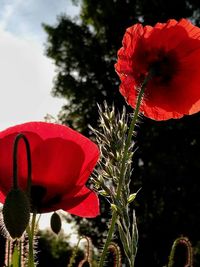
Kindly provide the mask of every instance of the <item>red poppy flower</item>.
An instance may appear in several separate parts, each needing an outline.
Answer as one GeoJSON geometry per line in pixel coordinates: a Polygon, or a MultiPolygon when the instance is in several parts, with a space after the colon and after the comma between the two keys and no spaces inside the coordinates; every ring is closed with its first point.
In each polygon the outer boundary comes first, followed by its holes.
{"type": "MultiPolygon", "coordinates": [[[[0,133],[0,202],[4,203],[5,197],[12,187],[12,159],[13,143],[18,133],[24,134],[27,138],[30,144],[32,161],[32,184],[31,189],[32,205],[37,208],[38,213],[47,212],[62,209],[76,215],[83,217],[96,217],[99,213],[99,204],[98,199],[95,193],[87,188],[85,184],[99,157],[99,151],[97,146],[91,141],[79,133],[65,126],[51,123],[39,122],[31,122],[8,128],[0,133]]],[[[20,141],[18,145],[18,183],[21,189],[25,189],[27,182],[27,165],[25,143],[20,141]]]]}
{"type": "Polygon", "coordinates": [[[166,23],[157,23],[155,27],[147,26],[143,27],[141,24],[137,24],[127,29],[123,39],[123,46],[118,52],[118,60],[115,66],[117,72],[121,80],[120,92],[125,98],[129,105],[134,108],[136,104],[137,89],[144,80],[144,78],[149,72],[153,73],[151,78],[148,82],[144,94],[144,98],[142,102],[140,110],[147,117],[157,120],[166,120],[172,118],[179,118],[186,114],[192,114],[200,111],[200,28],[193,25],[186,19],[183,19],[178,22],[175,20],[170,20],[166,23]]]}

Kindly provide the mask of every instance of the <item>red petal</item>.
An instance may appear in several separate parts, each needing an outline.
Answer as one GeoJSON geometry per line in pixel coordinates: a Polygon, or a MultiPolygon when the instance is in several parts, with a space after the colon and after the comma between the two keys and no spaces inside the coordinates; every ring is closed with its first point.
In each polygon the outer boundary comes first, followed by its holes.
{"type": "MultiPolygon", "coordinates": [[[[80,173],[85,160],[87,156],[86,152],[83,151],[80,146],[75,143],[71,141],[64,140],[59,138],[54,138],[43,141],[37,146],[33,152],[32,160],[33,178],[33,184],[42,186],[48,189],[48,196],[59,194],[63,194],[71,191],[74,187],[83,185],[80,177],[80,173]]],[[[89,156],[92,157],[91,153],[89,156]]]]}
{"type": "Polygon", "coordinates": [[[143,27],[141,24],[136,24],[131,27],[127,28],[125,35],[124,35],[122,43],[123,43],[123,46],[126,51],[127,55],[131,57],[136,45],[137,45],[137,41],[140,39],[144,32],[143,27]],[[129,53],[130,51],[130,55],[129,53]]]}
{"type": "Polygon", "coordinates": [[[115,65],[115,68],[118,73],[130,73],[131,75],[133,63],[132,62],[132,57],[138,40],[139,40],[143,33],[143,28],[141,24],[137,24],[127,29],[122,42],[123,42],[123,46],[118,52],[118,56],[119,60],[118,61],[115,65]]]}
{"type": "Polygon", "coordinates": [[[136,103],[137,92],[136,89],[136,84],[134,80],[130,76],[126,76],[124,75],[120,77],[121,79],[120,91],[123,96],[124,96],[126,101],[133,107],[135,107],[136,103]]]}
{"type": "Polygon", "coordinates": [[[59,206],[62,206],[62,209],[72,214],[77,215],[81,217],[86,217],[90,218],[95,217],[99,215],[99,201],[97,195],[86,187],[84,186],[78,193],[70,199],[69,200],[68,196],[64,197],[62,201],[59,206]]]}
{"type": "Polygon", "coordinates": [[[3,204],[5,200],[5,196],[0,190],[0,203],[2,203],[3,204]]]}
{"type": "Polygon", "coordinates": [[[37,185],[41,185],[48,188],[48,196],[59,194],[63,194],[72,190],[76,189],[76,187],[82,187],[88,179],[89,176],[97,162],[99,154],[97,147],[91,141],[91,145],[89,142],[87,147],[82,143],[82,147],[76,142],[65,140],[58,138],[53,138],[42,142],[39,146],[37,146],[33,153],[32,161],[33,165],[33,183],[37,185]]]}

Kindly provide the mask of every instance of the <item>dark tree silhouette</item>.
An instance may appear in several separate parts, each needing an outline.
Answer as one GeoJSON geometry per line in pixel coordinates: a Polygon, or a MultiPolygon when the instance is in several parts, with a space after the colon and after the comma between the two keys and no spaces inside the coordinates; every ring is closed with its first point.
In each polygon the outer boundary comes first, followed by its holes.
{"type": "MultiPolygon", "coordinates": [[[[54,60],[57,70],[53,91],[54,95],[66,99],[66,104],[59,115],[61,121],[83,132],[88,134],[88,123],[97,128],[98,120],[97,103],[102,103],[105,99],[110,105],[114,102],[119,111],[125,103],[118,91],[119,81],[113,67],[116,61],[117,51],[121,46],[122,38],[126,28],[138,22],[153,25],[157,22],[165,22],[170,18],[178,19],[185,17],[192,19],[196,24],[200,23],[200,2],[196,0],[170,0],[166,1],[162,0],[82,0],[80,16],[76,19],[72,19],[64,15],[60,16],[55,26],[43,25],[48,35],[46,47],[46,54],[54,60]]],[[[135,206],[138,221],[139,235],[139,247],[136,262],[136,267],[153,266],[160,267],[166,265],[173,240],[183,234],[189,237],[195,249],[195,267],[200,265],[200,235],[199,231],[200,219],[200,203],[199,199],[200,189],[200,113],[192,116],[187,116],[179,120],[171,120],[164,122],[156,122],[144,117],[137,131],[136,144],[139,148],[134,159],[134,169],[132,185],[132,192],[142,187],[135,206]]],[[[83,221],[78,220],[82,232],[86,231],[93,239],[96,246],[101,245],[108,215],[107,209],[102,209],[102,215],[95,220],[83,221]]],[[[106,205],[105,201],[102,206],[106,205]]]]}

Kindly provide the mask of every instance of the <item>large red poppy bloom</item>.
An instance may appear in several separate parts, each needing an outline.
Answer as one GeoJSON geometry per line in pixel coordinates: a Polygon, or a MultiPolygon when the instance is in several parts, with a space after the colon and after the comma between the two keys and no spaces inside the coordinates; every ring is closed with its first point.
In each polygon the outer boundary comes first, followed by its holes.
{"type": "Polygon", "coordinates": [[[200,111],[200,28],[193,25],[186,19],[183,19],[178,22],[175,20],[170,20],[166,23],[157,23],[155,27],[147,26],[143,27],[141,24],[137,24],[127,29],[123,39],[123,46],[118,52],[118,59],[115,68],[121,80],[120,92],[125,98],[129,105],[134,108],[136,104],[137,90],[143,81],[145,76],[151,71],[152,77],[147,84],[140,110],[147,117],[157,120],[166,120],[172,118],[179,118],[186,114],[192,114],[200,111]]]}
{"type": "MultiPolygon", "coordinates": [[[[97,146],[91,141],[79,133],[65,126],[51,123],[39,122],[31,122],[8,128],[0,133],[0,202],[4,203],[5,197],[12,187],[12,158],[13,144],[17,134],[21,133],[25,135],[30,143],[32,162],[32,182],[31,191],[32,203],[39,213],[47,212],[62,209],[76,215],[83,217],[96,217],[99,213],[99,204],[98,199],[95,193],[87,188],[85,184],[99,157],[99,151],[97,146]]],[[[27,184],[27,165],[25,143],[20,141],[18,145],[18,183],[21,189],[25,189],[27,184]]]]}

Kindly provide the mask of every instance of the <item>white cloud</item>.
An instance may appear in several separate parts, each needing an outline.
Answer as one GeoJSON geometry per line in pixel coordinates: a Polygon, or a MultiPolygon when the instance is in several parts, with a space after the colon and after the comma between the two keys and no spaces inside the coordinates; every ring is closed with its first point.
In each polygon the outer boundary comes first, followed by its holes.
{"type": "Polygon", "coordinates": [[[53,85],[52,81],[55,74],[54,71],[54,67],[50,60],[43,55],[43,47],[36,43],[18,38],[7,32],[1,29],[0,30],[0,129],[11,125],[33,120],[43,120],[43,117],[48,113],[56,116],[64,100],[54,98],[49,94],[53,85]]]}
{"type": "Polygon", "coordinates": [[[3,0],[3,3],[0,3],[0,23],[1,27],[7,31],[11,32],[16,35],[25,38],[36,38],[40,40],[44,41],[46,36],[42,28],[41,24],[43,23],[52,24],[56,23],[56,16],[62,13],[65,13],[72,16],[76,15],[79,11],[79,7],[75,7],[70,0],[61,0],[57,1],[53,0],[25,0],[27,1],[21,0],[3,0]]]}
{"type": "Polygon", "coordinates": [[[63,12],[73,16],[79,12],[79,8],[73,6],[70,0],[61,0],[57,1],[53,0],[1,0],[0,5],[0,130],[11,125],[33,120],[43,120],[44,116],[48,113],[54,116],[57,115],[64,101],[63,99],[53,98],[50,94],[53,84],[52,80],[55,75],[53,63],[44,55],[44,49],[43,44],[45,41],[46,35],[41,26],[42,22],[53,25],[56,21],[56,16],[63,12]]]}
{"type": "Polygon", "coordinates": [[[1,18],[0,25],[2,29],[6,28],[7,24],[8,24],[10,19],[11,19],[13,14],[18,7],[22,2],[24,0],[15,0],[11,2],[9,1],[6,2],[4,1],[1,8],[1,18]]]}

